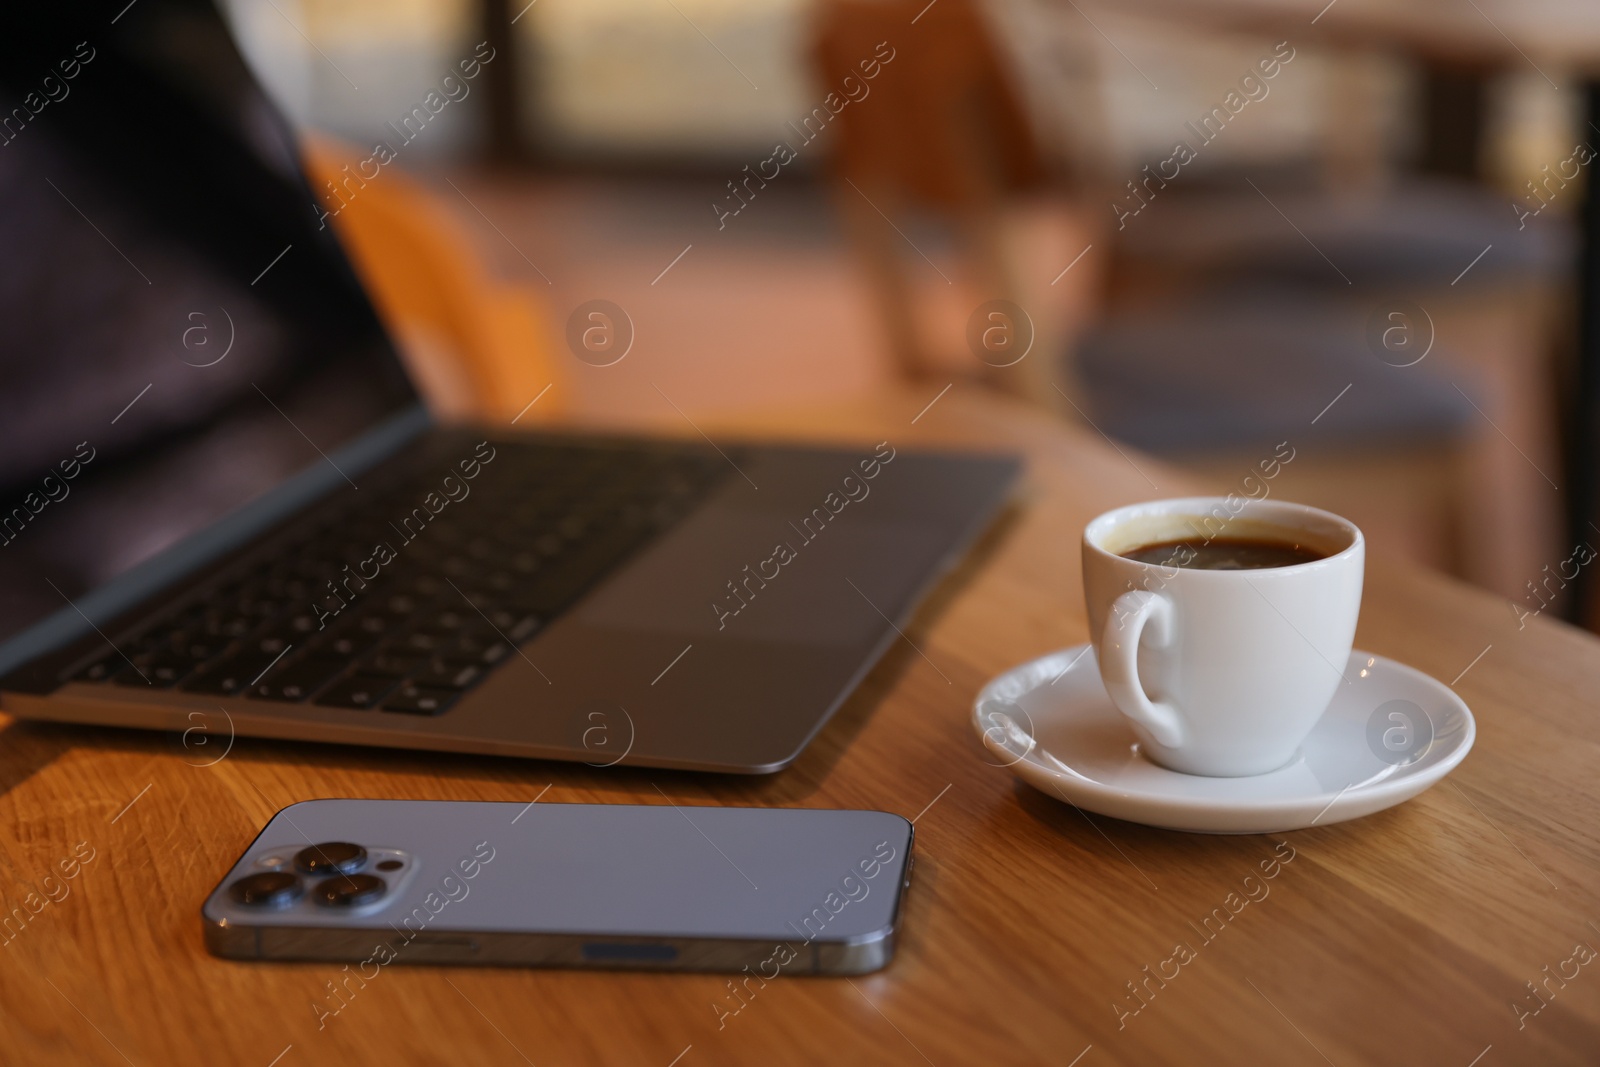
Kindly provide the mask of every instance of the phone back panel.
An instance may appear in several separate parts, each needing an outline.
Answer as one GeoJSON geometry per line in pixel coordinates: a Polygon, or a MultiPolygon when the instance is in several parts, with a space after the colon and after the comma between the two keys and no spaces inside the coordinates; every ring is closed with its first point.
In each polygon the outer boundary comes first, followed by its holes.
{"type": "MultiPolygon", "coordinates": [[[[299,803],[279,811],[204,904],[203,914],[214,950],[221,942],[212,933],[229,932],[236,950],[241,932],[254,931],[258,948],[264,934],[375,930],[439,938],[463,931],[490,940],[494,934],[689,940],[859,942],[882,940],[892,931],[911,849],[912,825],[899,815],[873,811],[386,800],[326,799],[299,803]],[[292,868],[294,854],[309,845],[338,841],[361,844],[374,856],[365,871],[383,876],[389,891],[376,904],[352,909],[318,904],[312,891],[290,906],[270,910],[234,902],[227,889],[235,879],[264,870],[292,868]],[[379,857],[401,866],[385,873],[374,869],[379,857]]],[[[265,951],[225,951],[227,955],[269,956],[265,951]]]]}

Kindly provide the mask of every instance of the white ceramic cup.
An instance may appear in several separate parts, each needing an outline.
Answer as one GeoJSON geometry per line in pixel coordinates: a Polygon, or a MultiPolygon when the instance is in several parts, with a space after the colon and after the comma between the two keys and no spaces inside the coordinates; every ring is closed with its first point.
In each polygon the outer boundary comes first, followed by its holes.
{"type": "Polygon", "coordinates": [[[1147,757],[1176,771],[1207,776],[1243,776],[1270,772],[1290,762],[1342,683],[1357,624],[1364,571],[1364,537],[1354,524],[1329,512],[1287,502],[1246,499],[1236,496],[1149,501],[1105,513],[1085,527],[1082,552],[1085,600],[1101,676],[1112,701],[1132,725],[1147,757]],[[1119,554],[1144,546],[1177,540],[1206,541],[1216,537],[1290,541],[1327,554],[1322,559],[1288,566],[1242,570],[1201,569],[1137,562],[1119,554]]]}

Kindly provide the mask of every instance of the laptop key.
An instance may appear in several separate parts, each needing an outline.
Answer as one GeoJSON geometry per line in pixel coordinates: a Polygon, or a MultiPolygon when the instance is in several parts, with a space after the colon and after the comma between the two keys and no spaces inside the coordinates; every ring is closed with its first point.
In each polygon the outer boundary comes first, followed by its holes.
{"type": "Polygon", "coordinates": [[[410,652],[420,654],[430,654],[439,649],[443,642],[439,636],[429,631],[418,631],[410,634],[405,637],[400,647],[410,652]]]}
{"type": "Polygon", "coordinates": [[[341,657],[348,663],[376,644],[382,635],[368,633],[355,628],[349,628],[313,642],[311,646],[320,653],[341,657]]]}
{"type": "Polygon", "coordinates": [[[202,635],[189,639],[175,639],[169,649],[176,655],[189,661],[192,666],[197,666],[219,655],[225,650],[228,643],[211,637],[202,635]]]}
{"type": "Polygon", "coordinates": [[[289,651],[297,642],[302,640],[301,635],[284,632],[280,630],[257,634],[246,640],[243,648],[253,654],[260,654],[269,662],[289,651]]]}
{"type": "Polygon", "coordinates": [[[522,642],[532,635],[538,628],[540,620],[533,613],[513,608],[499,608],[488,613],[491,624],[513,642],[522,642]]]}
{"type": "Polygon", "coordinates": [[[403,648],[385,648],[372,657],[361,669],[371,674],[401,678],[427,666],[431,659],[428,655],[409,651],[403,648]]]}
{"type": "Polygon", "coordinates": [[[432,652],[442,658],[489,665],[496,663],[511,651],[510,647],[494,633],[483,634],[464,631],[447,636],[434,638],[432,652]]]}
{"type": "Polygon", "coordinates": [[[379,614],[360,615],[350,626],[351,630],[360,635],[379,637],[391,628],[393,621],[387,616],[379,614]]]}
{"type": "Polygon", "coordinates": [[[414,675],[410,681],[414,684],[422,687],[462,690],[469,688],[481,678],[483,672],[481,667],[475,664],[441,661],[414,675]]]}
{"type": "Polygon", "coordinates": [[[200,626],[201,632],[220,639],[227,640],[243,636],[255,627],[257,621],[224,611],[209,611],[200,626]]]}
{"type": "Polygon", "coordinates": [[[118,652],[90,664],[73,676],[73,680],[88,682],[103,682],[111,680],[114,676],[128,668],[128,662],[118,652]]]}
{"type": "Polygon", "coordinates": [[[319,695],[315,701],[318,705],[359,709],[369,709],[374,707],[400,682],[396,677],[358,673],[334,683],[319,695]]]}
{"type": "Polygon", "coordinates": [[[163,688],[175,685],[194,670],[196,664],[182,655],[170,652],[165,652],[152,655],[136,657],[135,663],[142,675],[131,670],[120,673],[115,680],[118,684],[143,685],[147,684],[163,688]]]}
{"type": "Polygon", "coordinates": [[[402,618],[407,617],[416,611],[419,605],[417,599],[404,593],[399,593],[387,597],[382,604],[381,610],[389,615],[402,618]]]}
{"type": "MultiPolygon", "coordinates": [[[[482,638],[501,637],[520,643],[538,629],[542,621],[533,609],[514,602],[518,594],[502,594],[490,589],[473,588],[464,590],[472,609],[461,629],[482,638]]],[[[438,632],[436,627],[426,626],[422,627],[442,637],[449,634],[438,632]]]]}
{"type": "Polygon", "coordinates": [[[249,695],[255,698],[291,702],[304,701],[344,670],[349,665],[347,660],[332,657],[313,656],[295,662],[286,667],[270,672],[250,690],[249,695]]]}
{"type": "Polygon", "coordinates": [[[407,580],[411,591],[418,596],[424,598],[432,598],[440,595],[447,591],[448,587],[443,580],[429,573],[423,572],[414,575],[407,580]]]}
{"type": "Polygon", "coordinates": [[[311,635],[320,632],[318,621],[315,616],[309,613],[297,613],[284,621],[283,628],[297,635],[311,635]]]}
{"type": "Polygon", "coordinates": [[[457,699],[459,693],[453,690],[409,684],[405,684],[383,703],[383,710],[424,715],[434,715],[442,713],[457,699]]]}
{"type": "MultiPolygon", "coordinates": [[[[450,610],[444,610],[433,616],[425,628],[437,633],[445,633],[461,629],[469,620],[465,614],[450,610]]],[[[477,619],[475,612],[472,617],[477,619]]]]}
{"type": "Polygon", "coordinates": [[[238,694],[251,685],[273,664],[274,657],[246,650],[209,665],[201,672],[194,675],[179,687],[186,691],[222,695],[238,694]]]}

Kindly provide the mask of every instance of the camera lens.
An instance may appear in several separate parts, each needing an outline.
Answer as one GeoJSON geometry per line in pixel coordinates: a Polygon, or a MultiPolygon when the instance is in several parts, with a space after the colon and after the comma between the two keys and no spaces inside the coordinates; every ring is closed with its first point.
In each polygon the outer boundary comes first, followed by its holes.
{"type": "Polygon", "coordinates": [[[293,873],[281,871],[269,871],[257,873],[240,879],[229,885],[229,894],[236,903],[249,906],[285,907],[299,900],[303,891],[300,879],[293,873]]]}
{"type": "Polygon", "coordinates": [[[386,882],[377,876],[359,874],[333,877],[323,881],[315,888],[315,897],[320,904],[333,907],[357,907],[375,902],[386,892],[386,882]]]}
{"type": "Polygon", "coordinates": [[[327,842],[307,847],[296,853],[295,864],[304,872],[315,875],[336,874],[352,874],[363,866],[367,858],[367,852],[361,845],[345,842],[327,842]]]}

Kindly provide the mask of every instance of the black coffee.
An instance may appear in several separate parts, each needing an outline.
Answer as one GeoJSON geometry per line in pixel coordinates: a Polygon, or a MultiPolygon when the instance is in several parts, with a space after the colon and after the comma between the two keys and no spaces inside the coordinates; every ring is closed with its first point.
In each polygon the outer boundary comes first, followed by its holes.
{"type": "Polygon", "coordinates": [[[1284,567],[1323,559],[1329,554],[1299,543],[1255,538],[1214,538],[1209,540],[1183,539],[1159,542],[1135,548],[1120,554],[1125,558],[1149,564],[1190,569],[1245,570],[1284,567]]]}

